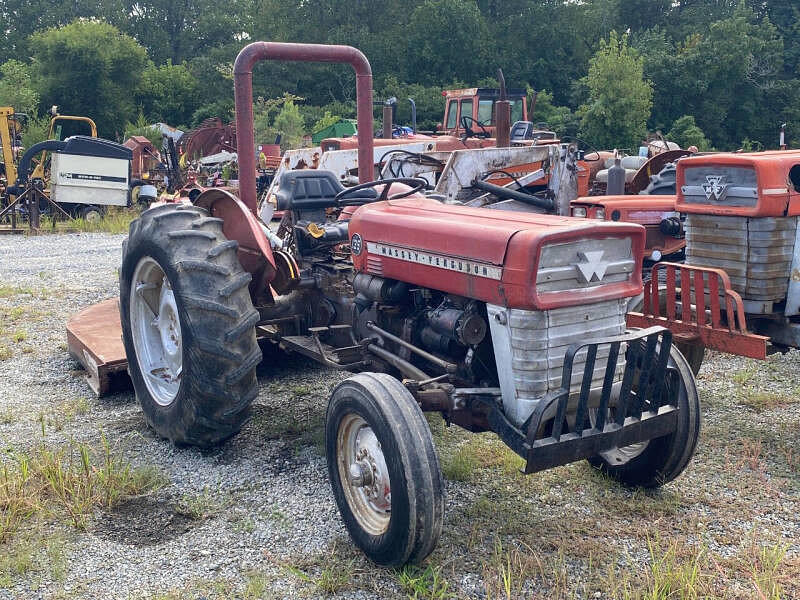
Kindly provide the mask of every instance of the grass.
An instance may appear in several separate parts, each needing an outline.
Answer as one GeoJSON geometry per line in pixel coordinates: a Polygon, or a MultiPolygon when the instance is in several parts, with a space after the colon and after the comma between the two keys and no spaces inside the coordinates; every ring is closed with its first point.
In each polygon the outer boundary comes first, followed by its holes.
{"type": "Polygon", "coordinates": [[[450,591],[450,583],[442,576],[440,567],[428,566],[424,568],[411,565],[404,567],[396,572],[397,581],[403,591],[410,600],[444,600],[457,597],[450,591]]]}
{"type": "Polygon", "coordinates": [[[66,425],[73,423],[78,416],[83,416],[87,414],[89,410],[89,401],[84,397],[77,397],[72,399],[63,401],[39,413],[38,420],[43,426],[56,431],[62,431],[66,425]]]}
{"type": "Polygon", "coordinates": [[[83,443],[71,443],[56,449],[51,449],[42,442],[31,452],[14,452],[10,463],[3,465],[0,471],[0,543],[7,542],[29,521],[35,517],[44,518],[51,514],[64,518],[72,527],[84,529],[92,512],[97,507],[111,508],[125,498],[153,490],[164,484],[163,474],[151,467],[135,468],[123,458],[121,453],[113,450],[106,437],[102,434],[100,448],[94,449],[83,443]]]}
{"type": "Polygon", "coordinates": [[[787,405],[797,400],[781,393],[762,391],[749,391],[742,396],[740,402],[756,411],[758,413],[787,405]]]}
{"type": "Polygon", "coordinates": [[[214,517],[220,513],[224,507],[224,503],[219,500],[212,495],[206,486],[200,494],[190,495],[184,495],[178,502],[175,508],[176,513],[190,518],[194,520],[206,520],[214,517]]]}
{"type": "Polygon", "coordinates": [[[106,213],[101,219],[94,221],[87,221],[81,217],[69,221],[59,220],[54,221],[50,216],[43,216],[40,221],[40,232],[45,233],[50,232],[73,231],[97,233],[122,234],[128,232],[131,221],[139,216],[139,212],[134,209],[127,209],[120,207],[109,207],[106,213]]]}

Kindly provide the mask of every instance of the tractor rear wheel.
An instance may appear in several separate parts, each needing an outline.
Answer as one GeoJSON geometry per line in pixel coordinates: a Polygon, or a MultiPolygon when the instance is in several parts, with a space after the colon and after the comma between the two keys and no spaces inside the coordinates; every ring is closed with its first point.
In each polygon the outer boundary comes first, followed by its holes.
{"type": "Polygon", "coordinates": [[[235,243],[228,241],[222,232],[222,220],[211,217],[201,208],[171,204],[148,210],[131,223],[129,237],[123,244],[123,259],[120,274],[120,314],[129,372],[148,424],[160,435],[176,443],[209,446],[218,443],[238,432],[247,417],[250,405],[258,393],[255,369],[261,358],[254,327],[260,315],[253,308],[248,289],[251,277],[238,263],[235,243]]]}
{"type": "Polygon", "coordinates": [[[421,410],[411,394],[397,379],[382,373],[360,373],[337,385],[329,401],[326,422],[326,450],[329,476],[337,505],[345,525],[355,544],[374,562],[383,566],[396,566],[419,562],[432,552],[441,533],[444,509],[444,485],[430,430],[421,410]]]}
{"type": "Polygon", "coordinates": [[[675,398],[678,411],[678,422],[676,430],[669,435],[624,447],[613,448],[588,459],[591,464],[602,472],[626,485],[650,488],[658,487],[674,479],[685,469],[694,453],[699,436],[701,420],[700,403],[693,374],[684,356],[673,346],[670,351],[668,364],[674,374],[665,381],[670,396],[675,398]]]}

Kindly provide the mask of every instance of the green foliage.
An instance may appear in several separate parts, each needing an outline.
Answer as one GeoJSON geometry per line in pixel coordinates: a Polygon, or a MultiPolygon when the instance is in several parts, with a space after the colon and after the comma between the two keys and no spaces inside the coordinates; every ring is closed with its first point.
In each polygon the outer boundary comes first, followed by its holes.
{"type": "Polygon", "coordinates": [[[232,98],[230,99],[223,99],[209,103],[201,106],[192,113],[191,123],[194,128],[208,118],[218,117],[224,122],[229,122],[233,119],[234,113],[234,103],[232,98]]]}
{"type": "Polygon", "coordinates": [[[601,40],[599,49],[589,62],[589,72],[585,80],[589,93],[589,100],[579,108],[582,136],[590,143],[599,148],[631,148],[637,146],[647,133],[647,121],[651,112],[653,93],[652,84],[643,78],[643,60],[636,51],[628,45],[627,34],[620,36],[613,30],[607,40],[601,40]]]}
{"type": "Polygon", "coordinates": [[[21,143],[24,148],[29,148],[35,144],[48,139],[49,134],[50,118],[49,114],[41,117],[30,117],[24,127],[21,136],[21,143]]]}
{"type": "Polygon", "coordinates": [[[287,149],[299,146],[304,132],[304,122],[297,105],[290,99],[284,103],[273,124],[274,129],[282,135],[281,145],[283,149],[287,149]]]}
{"type": "Polygon", "coordinates": [[[339,122],[342,118],[338,115],[331,114],[330,110],[325,110],[323,116],[312,126],[311,131],[312,133],[316,133],[339,122]]]}
{"type": "Polygon", "coordinates": [[[2,77],[0,81],[0,106],[12,106],[17,113],[26,113],[31,117],[35,115],[39,101],[39,96],[32,86],[30,70],[27,65],[17,60],[11,59],[0,65],[0,73],[2,77]]]}
{"type": "MultiPolygon", "coordinates": [[[[548,128],[556,132],[559,136],[570,135],[576,135],[578,130],[579,120],[570,108],[566,106],[559,106],[554,103],[554,95],[546,90],[541,90],[536,96],[536,103],[532,115],[529,115],[529,120],[535,123],[545,123],[548,128]]],[[[528,97],[529,107],[532,106],[533,96],[533,90],[528,88],[528,97]]]]}
{"type": "Polygon", "coordinates": [[[157,149],[161,148],[163,136],[159,127],[155,126],[140,112],[135,122],[128,122],[125,126],[123,138],[127,139],[134,136],[142,136],[147,138],[153,145],[157,149]]]}
{"type": "Polygon", "coordinates": [[[134,98],[147,63],[146,51],[132,38],[122,34],[114,27],[106,23],[93,20],[78,20],[60,28],[53,28],[34,34],[32,41],[34,65],[34,81],[44,105],[58,104],[65,113],[89,116],[97,123],[100,135],[109,138],[116,138],[122,134],[125,122],[135,111],[134,98]]]}
{"type": "Polygon", "coordinates": [[[694,116],[688,115],[684,115],[676,120],[673,124],[671,129],[666,136],[667,140],[676,142],[682,148],[697,147],[699,151],[705,151],[709,150],[709,143],[702,131],[697,125],[694,116]]]}
{"type": "Polygon", "coordinates": [[[194,112],[198,109],[198,97],[197,93],[199,85],[197,80],[185,64],[174,65],[170,62],[159,67],[151,64],[143,71],[141,84],[137,92],[137,97],[144,113],[153,122],[162,122],[175,126],[184,126],[190,123],[194,112]]]}

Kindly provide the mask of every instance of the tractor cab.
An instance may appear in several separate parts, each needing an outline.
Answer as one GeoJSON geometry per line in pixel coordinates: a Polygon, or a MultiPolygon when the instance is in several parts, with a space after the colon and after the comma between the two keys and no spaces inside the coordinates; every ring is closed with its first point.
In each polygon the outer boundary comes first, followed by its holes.
{"type": "MultiPolygon", "coordinates": [[[[441,93],[446,100],[445,111],[443,121],[439,128],[440,133],[456,136],[469,135],[473,134],[479,137],[494,137],[496,132],[495,111],[495,104],[500,98],[500,90],[496,88],[468,88],[466,89],[446,90],[441,93]]],[[[511,123],[528,121],[527,103],[525,90],[519,89],[508,89],[507,98],[511,103],[511,123]]]]}

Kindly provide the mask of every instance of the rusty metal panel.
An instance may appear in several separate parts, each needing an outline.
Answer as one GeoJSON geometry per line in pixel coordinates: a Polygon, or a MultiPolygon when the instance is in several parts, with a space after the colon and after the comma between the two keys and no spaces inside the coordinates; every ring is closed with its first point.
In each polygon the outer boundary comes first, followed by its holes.
{"type": "Polygon", "coordinates": [[[689,214],[686,221],[687,264],[705,267],[724,269],[730,277],[732,288],[748,301],[781,301],[786,297],[798,223],[797,217],[759,218],[689,214]]]}
{"type": "Polygon", "coordinates": [[[87,382],[98,397],[110,391],[112,375],[127,370],[127,360],[122,338],[118,298],[112,298],[91,306],[70,317],[67,323],[67,343],[70,354],[83,365],[87,372],[87,382]]]}
{"type": "Polygon", "coordinates": [[[760,359],[766,359],[767,337],[750,333],[747,328],[742,297],[732,288],[731,280],[723,270],[663,262],[653,265],[651,279],[644,285],[644,306],[641,313],[631,312],[627,314],[627,326],[645,328],[655,326],[666,327],[676,335],[676,339],[699,342],[710,348],[729,353],[760,359]],[[666,270],[665,277],[659,277],[658,270],[666,270]],[[659,285],[659,281],[666,281],[666,285],[659,285]]]}

